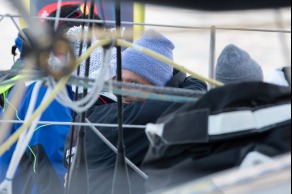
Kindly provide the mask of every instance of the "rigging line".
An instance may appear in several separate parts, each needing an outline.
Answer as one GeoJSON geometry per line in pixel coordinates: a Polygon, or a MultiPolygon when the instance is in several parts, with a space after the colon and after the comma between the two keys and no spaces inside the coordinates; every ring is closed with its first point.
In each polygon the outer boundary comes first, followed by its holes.
{"type": "MultiPolygon", "coordinates": [[[[133,26],[131,25],[143,26],[154,27],[173,28],[181,29],[196,30],[208,30],[208,31],[212,29],[212,26],[205,27],[203,26],[189,26],[171,25],[159,24],[147,23],[129,22],[125,22],[125,21],[120,24],[126,25],[133,26]]],[[[257,32],[276,33],[274,32],[281,33],[290,33],[291,35],[291,30],[267,29],[246,28],[236,28],[224,27],[216,26],[217,31],[218,30],[231,31],[246,31],[257,32]]],[[[106,22],[106,24],[115,24],[115,21],[107,20],[97,20],[91,21],[87,19],[77,19],[79,20],[72,18],[60,18],[65,21],[76,22],[81,22],[98,23],[102,23],[106,22]]],[[[55,20],[55,18],[51,17],[34,17],[35,19],[42,20],[55,20]]]]}
{"type": "MultiPolygon", "coordinates": [[[[22,157],[26,150],[27,145],[28,145],[33,134],[33,132],[34,128],[38,125],[36,123],[39,121],[40,117],[39,115],[30,127],[27,134],[26,133],[22,133],[16,145],[15,151],[13,153],[10,163],[9,167],[6,173],[6,177],[10,179],[13,179],[17,170],[17,168],[20,162],[22,157]]],[[[35,107],[39,91],[41,86],[42,86],[42,82],[38,82],[33,89],[33,91],[31,97],[29,106],[27,110],[27,113],[25,117],[25,121],[29,120],[28,119],[32,114],[35,107]]],[[[44,98],[45,99],[46,98],[48,93],[47,92],[44,98]]]]}
{"type": "Polygon", "coordinates": [[[22,77],[14,80],[10,80],[10,79],[6,81],[0,82],[0,86],[14,85],[18,83],[18,82],[22,80],[23,82],[28,81],[35,81],[39,80],[41,81],[45,79],[45,78],[40,76],[30,77],[28,74],[26,77],[22,77]]]}
{"type": "MultiPolygon", "coordinates": [[[[160,93],[161,94],[152,93],[148,93],[137,91],[131,91],[119,90],[116,88],[112,89],[114,90],[116,94],[136,96],[136,97],[140,97],[148,99],[159,100],[167,101],[180,102],[184,103],[187,102],[194,102],[197,100],[193,97],[200,97],[204,95],[205,94],[204,92],[188,90],[187,89],[175,88],[169,88],[151,87],[147,86],[145,87],[142,85],[128,84],[116,82],[113,82],[113,85],[119,87],[125,87],[131,89],[143,90],[152,91],[160,93]],[[186,96],[192,97],[193,98],[182,98],[186,96]],[[169,94],[169,99],[167,98],[168,96],[162,94],[169,94]]],[[[4,85],[8,85],[13,84],[17,81],[8,81],[10,82],[5,82],[4,85]]],[[[90,88],[91,86],[86,85],[81,83],[81,85],[79,82],[78,86],[86,87],[90,88]]],[[[107,91],[109,90],[108,85],[108,83],[104,88],[106,92],[107,91]]],[[[93,81],[90,79],[85,79],[86,83],[86,80],[93,81]]],[[[43,78],[39,80],[43,80],[46,78],[43,78]]],[[[79,78],[81,80],[85,78],[79,78]]],[[[72,83],[70,80],[68,83],[72,83]]],[[[33,79],[35,80],[33,81],[37,80],[39,79],[33,79]]]]}
{"type": "Polygon", "coordinates": [[[6,17],[3,15],[1,15],[0,22],[2,22],[2,20],[6,17]]]}
{"type": "MultiPolygon", "coordinates": [[[[28,77],[32,74],[34,73],[26,74],[15,73],[11,73],[7,72],[9,73],[0,73],[0,86],[13,85],[18,81],[24,79],[22,78],[28,77]],[[5,76],[1,77],[1,74],[5,76]]],[[[42,76],[37,76],[40,77],[42,76]]]]}
{"type": "Polygon", "coordinates": [[[104,5],[103,0],[98,1],[100,2],[100,5],[102,17],[104,27],[106,27],[106,22],[104,9],[104,5]]]}
{"type": "Polygon", "coordinates": [[[13,17],[10,17],[10,18],[12,21],[15,27],[16,27],[19,33],[21,30],[19,26],[16,22],[13,17]]]}
{"type": "MultiPolygon", "coordinates": [[[[15,111],[16,118],[20,121],[25,122],[25,121],[20,118],[19,115],[18,111],[13,104],[10,103],[8,99],[6,99],[6,101],[15,111]]],[[[36,155],[29,145],[27,145],[27,146],[31,152],[34,158],[34,166],[33,164],[34,173],[36,173],[36,167],[37,159],[36,155]]],[[[36,128],[35,131],[37,131],[42,128],[48,126],[50,126],[50,124],[45,124],[43,125],[42,125],[36,128]]],[[[16,124],[15,122],[14,124],[16,124]]]]}
{"type": "MultiPolygon", "coordinates": [[[[113,151],[117,154],[118,154],[118,150],[104,135],[95,127],[91,125],[92,126],[89,126],[92,130],[106,145],[113,151]]],[[[148,175],[147,175],[132,162],[126,157],[125,159],[127,164],[143,178],[146,180],[148,179],[148,175]]],[[[90,120],[86,118],[86,122],[88,123],[92,123],[89,121],[90,120]]]]}
{"type": "MultiPolygon", "coordinates": [[[[284,60],[287,65],[291,65],[291,49],[289,49],[289,45],[287,37],[283,34],[278,33],[279,38],[279,42],[281,47],[284,60]]],[[[282,29],[284,28],[282,14],[280,9],[275,9],[275,17],[276,23],[278,27],[278,29],[282,29]]]]}
{"type": "MultiPolygon", "coordinates": [[[[143,86],[136,86],[132,84],[128,85],[130,89],[133,88],[139,90],[143,90],[141,91],[128,91],[115,88],[112,89],[113,93],[121,95],[131,96],[138,97],[146,99],[158,100],[162,101],[175,102],[184,103],[195,102],[199,99],[198,98],[204,95],[204,92],[180,89],[178,87],[177,89],[173,88],[167,88],[165,89],[157,87],[157,88],[154,87],[153,89],[157,91],[154,91],[159,93],[160,94],[155,93],[151,93],[143,91],[144,90],[153,90],[151,89],[153,88],[149,87],[144,88],[143,86]],[[189,96],[190,97],[185,97],[185,96],[189,96]]],[[[109,91],[110,89],[108,85],[104,87],[104,91],[109,91]]],[[[83,85],[81,86],[86,87],[91,88],[88,85],[83,85]]],[[[123,86],[121,83],[118,85],[123,86]]]]}
{"type": "MultiPolygon", "coordinates": [[[[163,94],[171,94],[181,96],[185,96],[200,97],[206,94],[205,93],[205,92],[200,91],[196,91],[189,89],[178,88],[166,87],[149,86],[138,84],[128,83],[113,81],[111,81],[111,83],[108,80],[105,84],[105,87],[109,87],[110,84],[111,84],[116,87],[118,87],[130,89],[143,90],[160,93],[163,94]]],[[[68,83],[72,85],[76,85],[84,87],[92,88],[92,85],[90,85],[94,80],[95,79],[88,78],[84,78],[73,76],[72,75],[68,83]]]]}
{"type": "Polygon", "coordinates": [[[23,121],[19,116],[18,112],[14,105],[7,100],[9,99],[6,99],[6,102],[12,107],[15,112],[15,114],[16,118],[20,121],[23,121]]]}
{"type": "MultiPolygon", "coordinates": [[[[36,175],[36,169],[37,161],[37,157],[35,153],[32,148],[28,145],[27,146],[32,154],[34,158],[33,166],[33,170],[36,175]]],[[[42,125],[36,128],[35,131],[35,132],[42,128],[49,126],[51,126],[51,124],[45,124],[47,125],[42,125]]]]}
{"type": "Polygon", "coordinates": [[[183,103],[193,103],[198,101],[198,98],[183,97],[170,95],[162,95],[153,93],[141,92],[126,91],[119,89],[113,89],[114,94],[128,96],[136,97],[141,98],[155,100],[170,102],[183,103]]]}
{"type": "Polygon", "coordinates": [[[192,96],[188,95],[188,96],[181,95],[177,92],[174,89],[173,92],[165,92],[170,94],[164,94],[160,88],[161,92],[157,94],[158,93],[152,93],[146,92],[142,89],[138,91],[129,91],[121,89],[115,88],[110,88],[109,86],[105,86],[103,91],[106,92],[111,92],[118,95],[129,96],[137,97],[145,99],[157,100],[164,101],[181,103],[185,103],[196,102],[199,98],[203,96],[203,92],[202,94],[199,90],[199,94],[193,93],[196,94],[192,96]]]}
{"type": "Polygon", "coordinates": [[[121,82],[113,81],[113,86],[120,87],[128,88],[130,89],[134,89],[147,90],[155,92],[162,92],[165,94],[172,94],[190,96],[195,96],[200,97],[204,95],[206,93],[204,92],[198,91],[194,91],[189,89],[175,88],[168,87],[164,87],[150,86],[138,84],[129,83],[125,83],[121,82]]]}
{"type": "MultiPolygon", "coordinates": [[[[173,28],[183,29],[196,30],[209,30],[211,29],[211,25],[210,27],[198,26],[189,26],[171,25],[159,24],[147,23],[127,22],[126,23],[125,21],[121,23],[124,25],[130,25],[128,26],[134,25],[143,26],[154,27],[173,28]]],[[[224,27],[216,26],[217,30],[232,31],[247,31],[256,32],[275,33],[287,33],[291,34],[291,30],[285,30],[273,29],[275,30],[270,29],[266,29],[246,28],[236,28],[224,27]]],[[[91,21],[87,19],[79,19],[79,20],[71,18],[59,18],[65,21],[76,22],[87,22],[98,23],[115,24],[115,21],[107,20],[97,20],[91,21]]],[[[39,20],[55,20],[55,18],[51,17],[32,17],[39,20]]],[[[11,16],[20,18],[22,16],[11,16]]],[[[3,17],[7,17],[7,15],[2,15],[3,17]]]]}
{"type": "MultiPolygon", "coordinates": [[[[89,25],[87,35],[87,49],[89,49],[91,47],[92,43],[92,31],[94,26],[93,23],[89,23],[89,25]]],[[[90,10],[89,19],[92,20],[93,20],[94,16],[94,7],[95,5],[94,0],[91,0],[90,3],[90,10]]],[[[86,61],[85,72],[85,77],[87,77],[89,76],[90,68],[90,62],[91,60],[89,56],[86,61]]],[[[88,91],[86,88],[83,88],[83,97],[85,97],[87,95],[88,91]]],[[[82,115],[82,122],[86,122],[85,121],[86,112],[85,111],[82,115]]],[[[85,6],[87,6],[86,4],[85,6]]]]}
{"type": "MultiPolygon", "coordinates": [[[[80,41],[78,57],[80,57],[82,54],[84,38],[85,35],[84,30],[85,26],[85,22],[82,22],[82,29],[81,31],[82,33],[80,41]]],[[[75,126],[71,126],[70,132],[71,130],[70,148],[69,153],[71,157],[73,151],[74,137],[76,130],[74,127],[75,126]]],[[[70,177],[71,175],[71,167],[72,159],[73,158],[69,157],[68,172],[67,170],[68,174],[67,176],[70,177]]],[[[78,99],[79,89],[78,85],[75,90],[74,101],[77,101],[78,99]]],[[[73,109],[72,112],[72,122],[75,123],[77,114],[73,109]]],[[[87,5],[87,0],[84,0],[84,2],[83,13],[86,13],[87,5]]],[[[69,194],[69,181],[66,181],[66,194],[69,194]]],[[[77,76],[80,76],[81,66],[80,68],[80,64],[77,69],[77,76]]],[[[83,14],[82,17],[82,19],[85,19],[86,15],[87,14],[83,14]]]]}
{"type": "Polygon", "coordinates": [[[29,74],[31,75],[32,73],[36,74],[40,74],[41,72],[42,71],[31,69],[32,70],[28,70],[22,69],[24,70],[17,70],[12,69],[8,70],[0,70],[0,74],[6,74],[4,75],[8,74],[10,75],[29,74]]]}
{"type": "MultiPolygon", "coordinates": [[[[64,122],[48,121],[40,121],[36,123],[40,125],[48,125],[65,126],[83,126],[88,127],[92,126],[97,127],[117,128],[118,126],[118,124],[114,124],[96,123],[90,123],[92,124],[84,123],[75,122],[77,123],[68,122],[64,122]]],[[[25,124],[25,122],[24,121],[14,120],[0,120],[0,123],[10,123],[21,124],[25,124]]],[[[126,125],[125,123],[124,127],[127,128],[131,129],[134,128],[141,129],[145,129],[146,127],[146,125],[126,125]]]]}
{"type": "MultiPolygon", "coordinates": [[[[25,80],[21,79],[17,81],[14,86],[14,90],[12,91],[11,100],[10,100],[12,104],[14,104],[17,109],[20,104],[20,102],[26,90],[26,87],[24,87],[24,81],[25,80]],[[13,95],[16,93],[17,93],[17,95],[13,95]]],[[[6,138],[9,133],[11,126],[10,124],[1,124],[0,127],[0,145],[5,141],[6,138]]],[[[10,107],[8,107],[5,111],[4,115],[3,115],[2,119],[7,120],[13,119],[14,117],[14,113],[12,108],[10,107]]],[[[24,70],[30,70],[30,66],[26,66],[24,70]]],[[[0,146],[0,150],[1,150],[1,146],[0,146]]],[[[21,135],[20,133],[19,136],[21,135]]],[[[1,82],[0,84],[1,86],[1,82]]],[[[29,77],[28,78],[29,80],[29,77]]]]}
{"type": "Polygon", "coordinates": [[[57,31],[59,22],[60,20],[61,11],[62,7],[61,9],[62,1],[63,0],[58,0],[57,7],[56,18],[54,19],[56,19],[54,24],[54,28],[56,32],[57,31]]]}
{"type": "MultiPolygon", "coordinates": [[[[169,101],[185,103],[186,102],[196,102],[196,98],[204,95],[204,92],[188,90],[187,89],[173,88],[169,88],[149,87],[145,87],[141,85],[129,84],[124,84],[117,82],[114,83],[117,87],[126,85],[126,88],[142,90],[147,90],[151,91],[152,90],[161,94],[152,93],[148,93],[136,91],[132,91],[120,90],[114,87],[114,91],[116,94],[133,96],[138,97],[140,97],[148,99],[158,100],[169,101]],[[184,98],[184,96],[189,96],[193,98],[184,98]],[[170,94],[169,96],[165,95],[161,95],[164,94],[170,94]],[[197,97],[195,98],[192,97],[197,97]]],[[[82,84],[77,84],[79,85],[90,88],[90,86],[82,84]]],[[[104,87],[105,91],[109,90],[108,85],[104,87]]],[[[85,78],[77,78],[81,80],[85,78]]],[[[91,81],[91,79],[84,79],[87,80],[91,81]]],[[[67,83],[71,83],[70,81],[67,83]]]]}
{"type": "MultiPolygon", "coordinates": [[[[112,187],[112,194],[131,194],[130,183],[128,171],[125,159],[126,156],[124,139],[123,118],[123,106],[122,97],[123,96],[119,95],[117,96],[118,102],[117,101],[118,114],[117,112],[118,118],[118,140],[117,145],[118,153],[116,158],[116,162],[112,187]]],[[[122,38],[121,27],[121,2],[120,0],[116,0],[115,2],[115,6],[116,34],[117,38],[122,38]]],[[[122,81],[122,50],[121,45],[116,44],[117,52],[117,71],[116,69],[117,77],[117,81],[122,81]]]]}
{"type": "MultiPolygon", "coordinates": [[[[78,194],[82,192],[85,194],[88,194],[88,188],[89,184],[88,179],[88,166],[87,162],[86,145],[86,131],[84,126],[81,126],[77,138],[77,148],[75,156],[72,165],[72,170],[71,175],[69,178],[69,184],[68,193],[76,193],[78,194]],[[74,185],[81,180],[79,188],[77,185],[74,185]]],[[[93,23],[89,23],[87,34],[87,49],[89,49],[92,45],[92,32],[94,24],[93,23]]],[[[89,19],[93,21],[94,15],[94,10],[95,4],[94,0],[91,0],[90,3],[89,19]]],[[[85,77],[89,76],[91,58],[89,56],[86,61],[85,70],[85,77]]],[[[86,118],[87,113],[86,109],[81,115],[81,122],[84,123],[86,118]]],[[[88,92],[87,88],[83,88],[83,98],[87,97],[88,92]]],[[[87,5],[83,5],[86,6],[87,8],[87,5]]]]}
{"type": "Polygon", "coordinates": [[[4,76],[0,78],[0,83],[8,79],[6,78],[9,78],[9,75],[4,75],[4,76]]]}
{"type": "Polygon", "coordinates": [[[48,34],[46,30],[36,21],[32,19],[28,11],[24,5],[22,1],[16,0],[11,0],[9,1],[13,4],[11,5],[16,7],[16,8],[20,13],[23,17],[30,28],[28,29],[34,29],[29,31],[33,36],[31,37],[35,37],[32,41],[38,46],[43,45],[41,44],[46,44],[46,46],[48,46],[47,44],[51,44],[51,38],[48,34]],[[41,38],[36,38],[38,37],[43,37],[41,38]],[[48,41],[45,41],[46,40],[48,41]]]}
{"type": "Polygon", "coordinates": [[[37,157],[35,153],[29,145],[28,144],[28,148],[32,154],[34,158],[33,169],[33,170],[36,175],[36,169],[37,157]]]}

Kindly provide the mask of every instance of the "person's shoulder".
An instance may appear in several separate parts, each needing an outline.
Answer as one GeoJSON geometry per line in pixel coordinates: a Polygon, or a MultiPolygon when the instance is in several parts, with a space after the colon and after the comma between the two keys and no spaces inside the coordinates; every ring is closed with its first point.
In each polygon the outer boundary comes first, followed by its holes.
{"type": "Polygon", "coordinates": [[[206,92],[208,91],[208,87],[206,82],[198,80],[198,79],[191,77],[187,77],[184,83],[183,84],[182,88],[187,89],[199,91],[206,92]]]}

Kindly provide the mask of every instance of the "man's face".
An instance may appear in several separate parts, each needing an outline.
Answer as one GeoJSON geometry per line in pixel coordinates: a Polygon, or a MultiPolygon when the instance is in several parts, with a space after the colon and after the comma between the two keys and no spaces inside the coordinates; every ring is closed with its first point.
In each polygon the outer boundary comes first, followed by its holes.
{"type": "MultiPolygon", "coordinates": [[[[152,84],[140,76],[128,70],[122,70],[122,81],[126,83],[138,84],[150,86],[153,86],[153,84],[152,84]]],[[[123,96],[123,103],[129,104],[134,102],[141,101],[145,101],[145,99],[138,98],[127,96],[123,96]]]]}

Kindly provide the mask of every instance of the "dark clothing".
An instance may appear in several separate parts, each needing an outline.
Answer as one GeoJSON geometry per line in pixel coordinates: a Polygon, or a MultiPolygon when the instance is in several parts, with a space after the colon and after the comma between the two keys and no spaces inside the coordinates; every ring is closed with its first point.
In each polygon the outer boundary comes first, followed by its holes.
{"type": "MultiPolygon", "coordinates": [[[[70,127],[68,126],[42,125],[39,124],[34,133],[20,164],[19,169],[16,174],[13,183],[13,193],[16,194],[62,194],[64,191],[63,182],[66,171],[62,163],[63,157],[64,142],[69,131],[70,127]]],[[[39,121],[42,121],[71,122],[72,118],[72,111],[67,107],[63,106],[55,100],[50,105],[43,113],[39,121]]],[[[35,84],[35,82],[28,87],[19,107],[16,113],[18,119],[24,120],[30,103],[35,84]]],[[[17,144],[14,144],[4,155],[0,157],[0,182],[4,179],[13,153],[17,144]]],[[[36,108],[39,107],[47,91],[47,87],[41,86],[37,97],[36,108]]],[[[11,135],[21,127],[21,124],[15,124],[12,125],[10,135],[11,135]]],[[[71,99],[73,99],[73,94],[70,86],[67,87],[71,99]]],[[[9,94],[13,96],[13,91],[9,94]]]]}
{"type": "Polygon", "coordinates": [[[147,181],[146,186],[147,192],[175,186],[235,167],[250,165],[261,162],[261,156],[269,158],[274,157],[291,152],[291,90],[286,87],[281,87],[264,83],[245,83],[241,84],[231,85],[215,89],[209,92],[196,103],[186,105],[172,113],[169,113],[158,119],[157,123],[160,127],[163,123],[162,135],[155,136],[143,163],[143,169],[150,177],[147,181]],[[176,132],[179,127],[180,133],[176,132]]]}
{"type": "MultiPolygon", "coordinates": [[[[111,193],[115,163],[116,159],[116,154],[103,142],[100,139],[93,131],[88,128],[86,138],[87,158],[89,171],[89,194],[106,194],[111,193]]],[[[137,102],[130,104],[124,106],[124,124],[139,125],[145,125],[149,123],[154,123],[160,117],[162,113],[172,105],[177,104],[175,103],[150,100],[143,102],[137,102]]],[[[126,151],[126,155],[132,162],[138,166],[140,165],[147,151],[149,144],[148,140],[145,134],[145,130],[136,128],[125,128],[124,131],[126,151]]],[[[108,104],[110,105],[97,106],[89,111],[88,118],[92,123],[108,123],[113,124],[118,123],[117,108],[117,104],[108,104]]],[[[173,77],[168,86],[188,89],[206,92],[208,86],[204,83],[192,78],[185,78],[185,74],[179,73],[173,77]]],[[[131,185],[133,194],[143,193],[143,179],[135,172],[130,169],[129,170],[131,185]]],[[[112,128],[98,127],[99,130],[113,145],[117,145],[118,135],[118,128],[112,128]]]]}
{"type": "MultiPolygon", "coordinates": [[[[95,135],[93,131],[89,130],[87,132],[87,153],[89,172],[89,194],[100,193],[106,194],[111,192],[115,164],[116,158],[116,154],[111,150],[95,135]]],[[[155,101],[150,100],[145,102],[139,102],[124,106],[124,124],[143,125],[155,122],[165,110],[174,103],[155,101]]],[[[127,157],[135,164],[139,166],[141,163],[147,151],[149,144],[147,137],[146,137],[144,129],[133,129],[125,128],[125,144],[127,157]]],[[[112,104],[112,105],[97,107],[89,117],[89,120],[94,123],[117,123],[118,119],[116,108],[116,104],[112,104]]],[[[130,178],[133,194],[144,193],[143,189],[141,187],[143,184],[143,179],[136,173],[129,169],[130,178]]],[[[116,128],[98,128],[114,145],[117,145],[118,131],[116,128]]],[[[198,80],[191,79],[187,79],[181,87],[191,89],[204,89],[201,84],[196,85],[198,80]]]]}

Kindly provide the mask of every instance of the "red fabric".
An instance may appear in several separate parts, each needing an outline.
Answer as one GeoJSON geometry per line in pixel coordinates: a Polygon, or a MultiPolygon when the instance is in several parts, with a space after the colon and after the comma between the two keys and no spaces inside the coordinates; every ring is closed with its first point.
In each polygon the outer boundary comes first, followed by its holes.
{"type": "Polygon", "coordinates": [[[108,104],[108,102],[101,97],[98,98],[105,104],[108,104]]]}

